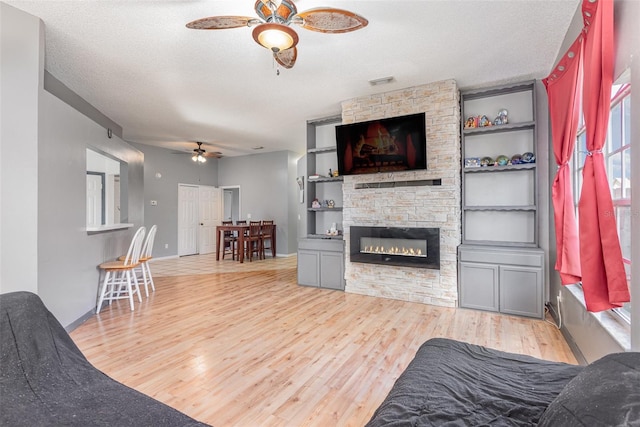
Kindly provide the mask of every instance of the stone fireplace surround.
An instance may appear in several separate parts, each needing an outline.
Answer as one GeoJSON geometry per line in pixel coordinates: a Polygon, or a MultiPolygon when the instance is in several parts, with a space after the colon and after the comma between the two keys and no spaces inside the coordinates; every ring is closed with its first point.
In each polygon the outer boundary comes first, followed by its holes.
{"type": "Polygon", "coordinates": [[[346,248],[350,247],[350,226],[416,227],[440,229],[440,270],[350,262],[349,250],[346,251],[345,266],[346,292],[452,307],[457,306],[457,246],[461,243],[460,126],[459,91],[455,80],[446,80],[419,86],[347,100],[342,103],[342,123],[346,124],[423,112],[426,114],[427,148],[427,170],[350,176],[345,176],[343,186],[343,220],[346,248]],[[366,185],[399,182],[419,182],[418,185],[366,185]],[[441,180],[441,185],[419,185],[428,180],[441,180]]]}

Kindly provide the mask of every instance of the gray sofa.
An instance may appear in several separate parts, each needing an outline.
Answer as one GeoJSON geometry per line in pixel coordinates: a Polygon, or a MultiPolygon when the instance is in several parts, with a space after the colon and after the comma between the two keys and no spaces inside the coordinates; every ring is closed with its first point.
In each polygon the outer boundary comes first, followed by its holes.
{"type": "Polygon", "coordinates": [[[26,292],[16,292],[0,295],[0,426],[7,426],[167,426],[207,426],[184,414],[109,377],[89,363],[61,325],[47,309],[37,295],[26,292]]]}
{"type": "Polygon", "coordinates": [[[465,426],[560,426],[564,427],[629,426],[640,426],[640,353],[621,353],[609,355],[585,367],[546,361],[527,356],[509,353],[447,339],[437,338],[424,342],[407,368],[397,380],[386,398],[374,414],[366,427],[465,426]]]}

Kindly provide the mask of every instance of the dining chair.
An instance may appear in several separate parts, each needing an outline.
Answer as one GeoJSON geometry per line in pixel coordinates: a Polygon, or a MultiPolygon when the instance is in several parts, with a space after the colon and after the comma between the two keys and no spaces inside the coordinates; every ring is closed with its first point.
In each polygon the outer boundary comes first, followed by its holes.
{"type": "Polygon", "coordinates": [[[246,246],[246,255],[249,259],[249,261],[253,261],[253,254],[255,253],[258,259],[261,259],[262,255],[262,248],[261,227],[261,221],[249,221],[249,230],[248,234],[245,238],[246,246]]]}
{"type": "Polygon", "coordinates": [[[261,225],[262,254],[262,258],[265,259],[266,257],[266,249],[271,249],[272,257],[275,257],[273,242],[273,230],[275,226],[274,224],[274,220],[262,220],[261,225]],[[268,248],[266,243],[268,242],[268,248]]]}
{"type": "Polygon", "coordinates": [[[134,270],[139,266],[139,261],[145,235],[147,229],[143,226],[137,230],[132,239],[124,259],[101,263],[98,267],[105,272],[105,275],[96,309],[96,313],[100,312],[103,303],[105,299],[109,301],[109,305],[115,299],[129,299],[131,311],[135,311],[133,297],[136,293],[140,302],[142,302],[140,291],[136,274],[134,270]]]}
{"type": "MultiPolygon", "coordinates": [[[[223,260],[226,254],[231,254],[233,260],[235,260],[237,244],[237,237],[233,231],[229,230],[225,230],[223,233],[223,249],[222,258],[223,260]]],[[[222,221],[222,225],[233,225],[233,221],[222,221]]]]}

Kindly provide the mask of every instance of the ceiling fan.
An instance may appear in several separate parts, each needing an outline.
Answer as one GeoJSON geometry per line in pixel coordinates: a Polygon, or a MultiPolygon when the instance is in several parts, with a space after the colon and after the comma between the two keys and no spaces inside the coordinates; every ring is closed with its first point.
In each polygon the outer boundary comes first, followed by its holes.
{"type": "Polygon", "coordinates": [[[341,33],[354,31],[363,28],[368,25],[368,20],[350,11],[327,7],[316,8],[298,13],[297,9],[292,0],[257,0],[254,7],[259,18],[239,16],[216,16],[199,19],[186,24],[187,28],[211,30],[255,26],[252,33],[254,40],[262,46],[272,51],[275,59],[282,66],[288,69],[292,68],[297,58],[297,51],[298,35],[289,25],[296,24],[306,29],[324,33],[341,33]]]}
{"type": "Polygon", "coordinates": [[[198,162],[202,163],[206,162],[206,158],[221,158],[223,153],[217,152],[211,152],[207,153],[205,149],[202,148],[202,142],[195,142],[199,146],[193,150],[194,152],[192,159],[194,162],[198,162]]]}

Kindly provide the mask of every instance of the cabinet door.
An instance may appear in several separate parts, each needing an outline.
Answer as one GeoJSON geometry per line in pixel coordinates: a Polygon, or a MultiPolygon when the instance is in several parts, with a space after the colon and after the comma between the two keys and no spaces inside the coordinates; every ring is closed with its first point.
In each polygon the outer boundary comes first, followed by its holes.
{"type": "Polygon", "coordinates": [[[314,251],[299,249],[298,252],[298,261],[298,284],[303,285],[318,287],[320,286],[320,251],[314,251]]]}
{"type": "Polygon", "coordinates": [[[543,317],[542,290],[542,268],[514,266],[500,266],[500,311],[504,313],[541,318],[543,317]]]}
{"type": "Polygon", "coordinates": [[[320,287],[340,290],[344,290],[344,275],[343,254],[340,252],[322,252],[320,258],[321,271],[320,274],[320,287]]]}
{"type": "Polygon", "coordinates": [[[460,307],[478,309],[492,311],[498,311],[498,276],[499,270],[497,265],[464,262],[460,262],[460,307]]]}

